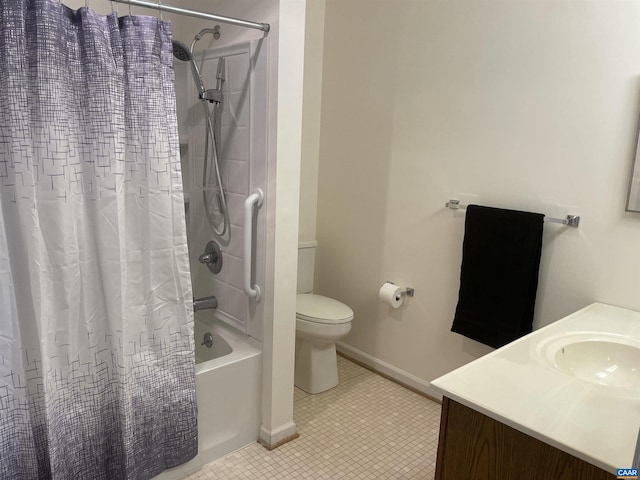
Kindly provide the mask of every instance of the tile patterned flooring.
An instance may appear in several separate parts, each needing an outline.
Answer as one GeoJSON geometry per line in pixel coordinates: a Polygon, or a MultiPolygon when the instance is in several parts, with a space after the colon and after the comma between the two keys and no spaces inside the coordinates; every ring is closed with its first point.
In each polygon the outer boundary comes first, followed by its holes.
{"type": "Polygon", "coordinates": [[[183,480],[188,480],[347,479],[433,479],[434,475],[441,406],[338,355],[338,363],[340,383],[336,388],[317,395],[310,395],[295,387],[294,417],[300,437],[270,452],[258,444],[254,444],[204,466],[183,480]]]}

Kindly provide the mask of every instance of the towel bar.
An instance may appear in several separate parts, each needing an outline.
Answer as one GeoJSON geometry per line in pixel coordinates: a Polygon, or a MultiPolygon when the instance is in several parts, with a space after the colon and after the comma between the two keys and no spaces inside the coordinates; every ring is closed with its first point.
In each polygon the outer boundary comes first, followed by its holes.
{"type": "MultiPolygon", "coordinates": [[[[580,220],[580,216],[572,215],[568,215],[563,219],[555,218],[544,216],[544,222],[555,223],[561,224],[574,227],[578,227],[580,220]]],[[[448,208],[454,210],[465,209],[466,205],[460,204],[459,200],[455,199],[451,199],[444,205],[448,208]]]]}

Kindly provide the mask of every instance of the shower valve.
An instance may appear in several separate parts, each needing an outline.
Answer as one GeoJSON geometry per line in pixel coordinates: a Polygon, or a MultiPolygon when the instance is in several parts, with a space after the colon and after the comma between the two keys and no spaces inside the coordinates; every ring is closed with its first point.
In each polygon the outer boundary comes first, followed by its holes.
{"type": "Polygon", "coordinates": [[[199,258],[200,263],[202,263],[206,265],[212,273],[216,274],[220,272],[222,268],[222,253],[220,248],[218,244],[214,241],[209,241],[206,246],[205,251],[199,258]]]}
{"type": "Polygon", "coordinates": [[[212,253],[203,253],[199,258],[200,263],[206,264],[209,263],[214,263],[218,260],[218,255],[214,252],[212,253]]]}

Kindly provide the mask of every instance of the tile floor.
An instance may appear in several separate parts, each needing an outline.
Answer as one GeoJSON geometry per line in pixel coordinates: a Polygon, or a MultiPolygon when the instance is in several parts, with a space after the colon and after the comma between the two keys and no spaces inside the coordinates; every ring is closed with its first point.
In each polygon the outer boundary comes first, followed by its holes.
{"type": "Polygon", "coordinates": [[[270,452],[256,443],[207,465],[183,480],[344,479],[433,479],[435,466],[441,406],[340,356],[338,360],[340,384],[330,391],[316,395],[310,395],[296,388],[294,402],[294,417],[300,437],[270,452]]]}

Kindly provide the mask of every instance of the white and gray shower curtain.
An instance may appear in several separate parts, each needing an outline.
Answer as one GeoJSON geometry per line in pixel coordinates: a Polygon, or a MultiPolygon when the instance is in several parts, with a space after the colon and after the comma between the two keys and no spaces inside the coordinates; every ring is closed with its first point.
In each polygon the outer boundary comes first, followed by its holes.
{"type": "Polygon", "coordinates": [[[99,15],[85,7],[75,12],[55,0],[0,0],[0,479],[147,479],[196,455],[197,450],[192,301],[179,159],[170,25],[154,17],[99,15]]]}

